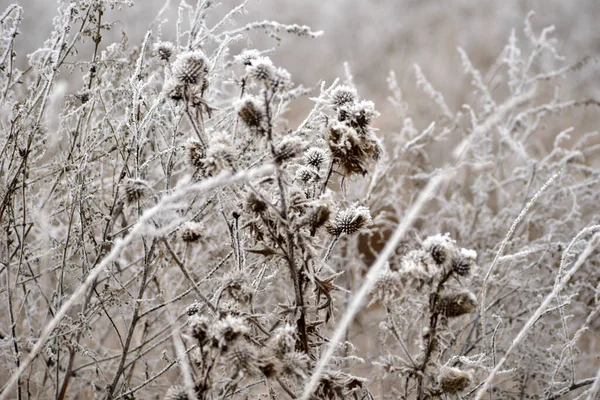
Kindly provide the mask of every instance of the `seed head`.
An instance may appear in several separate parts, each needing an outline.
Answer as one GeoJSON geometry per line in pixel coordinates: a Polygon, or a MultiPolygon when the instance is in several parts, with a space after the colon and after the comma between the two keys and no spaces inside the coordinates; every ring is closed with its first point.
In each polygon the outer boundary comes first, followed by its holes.
{"type": "Polygon", "coordinates": [[[255,49],[247,49],[243,51],[238,55],[234,57],[234,60],[239,63],[245,66],[250,66],[254,60],[261,58],[261,55],[259,51],[255,49]]]}
{"type": "Polygon", "coordinates": [[[371,132],[360,132],[353,128],[343,123],[335,123],[330,126],[328,130],[328,142],[331,152],[333,160],[342,168],[344,175],[350,175],[359,173],[363,175],[367,173],[367,169],[370,163],[379,159],[382,151],[379,141],[371,132]]]}
{"type": "Polygon", "coordinates": [[[323,164],[328,160],[328,155],[326,150],[316,147],[312,147],[306,151],[304,157],[304,161],[307,165],[319,170],[323,164]]]}
{"type": "Polygon", "coordinates": [[[440,295],[438,302],[438,312],[450,318],[456,317],[467,314],[474,313],[477,309],[477,304],[475,295],[467,290],[463,290],[463,291],[444,293],[440,295]]]}
{"type": "Polygon", "coordinates": [[[206,57],[202,51],[196,50],[198,51],[190,51],[179,55],[173,65],[173,75],[177,83],[184,85],[194,85],[201,84],[208,73],[208,65],[206,57]]]}
{"type": "Polygon", "coordinates": [[[301,138],[292,136],[288,136],[283,138],[277,146],[275,150],[275,162],[280,165],[282,163],[298,156],[304,149],[304,142],[301,138]]]}
{"type": "Polygon", "coordinates": [[[339,110],[338,117],[339,121],[346,122],[354,128],[362,132],[366,132],[372,120],[381,115],[375,110],[373,101],[364,100],[357,103],[348,103],[339,110]]]}
{"type": "Polygon", "coordinates": [[[130,204],[142,199],[147,195],[150,190],[150,188],[146,181],[139,179],[129,179],[125,182],[124,189],[125,193],[126,201],[130,204]]]}
{"type": "Polygon", "coordinates": [[[193,221],[188,221],[190,222],[185,223],[181,230],[181,238],[184,242],[191,243],[197,242],[201,237],[205,227],[201,223],[193,221]]]}
{"type": "Polygon", "coordinates": [[[246,68],[246,72],[249,77],[257,82],[262,83],[270,84],[270,80],[274,77],[276,73],[276,69],[273,65],[272,61],[267,57],[261,57],[253,60],[246,68]]]}
{"type": "Polygon", "coordinates": [[[457,253],[452,259],[452,268],[454,272],[460,276],[468,276],[476,264],[477,253],[473,250],[461,248],[457,253]]]}
{"type": "Polygon", "coordinates": [[[330,101],[331,105],[338,108],[348,104],[353,104],[357,99],[357,93],[356,89],[349,86],[344,85],[340,85],[333,89],[330,95],[330,101]]]}
{"type": "Polygon", "coordinates": [[[446,367],[442,367],[438,380],[441,389],[444,393],[449,394],[455,394],[460,392],[464,390],[472,384],[472,377],[471,373],[463,371],[457,368],[446,367]]]}
{"type": "Polygon", "coordinates": [[[232,344],[239,338],[249,332],[249,329],[244,319],[229,314],[224,318],[219,320],[213,324],[210,331],[212,339],[213,345],[223,350],[227,349],[232,344]]]}
{"type": "Polygon", "coordinates": [[[338,212],[333,223],[328,228],[329,233],[335,236],[338,236],[342,234],[353,234],[366,227],[371,225],[372,221],[370,213],[368,208],[356,204],[343,211],[338,212]]]}
{"type": "Polygon", "coordinates": [[[265,131],[266,116],[261,102],[255,96],[246,96],[236,103],[235,108],[241,120],[250,130],[253,133],[261,136],[265,134],[266,130],[265,131]]]}
{"type": "Polygon", "coordinates": [[[305,185],[306,185],[312,181],[315,177],[315,171],[305,166],[301,166],[296,170],[295,179],[298,181],[305,185]]]}
{"type": "Polygon", "coordinates": [[[154,44],[154,54],[160,59],[165,61],[169,61],[172,56],[175,52],[175,47],[172,42],[165,41],[161,41],[154,44]]]}
{"type": "Polygon", "coordinates": [[[440,234],[428,237],[423,243],[422,246],[424,250],[431,254],[432,259],[440,266],[444,264],[455,256],[457,249],[455,243],[455,241],[450,238],[448,234],[444,235],[440,234]]]}
{"type": "Polygon", "coordinates": [[[199,140],[190,139],[186,144],[187,156],[188,164],[197,169],[204,167],[204,159],[206,156],[206,150],[203,144],[199,140]]]}
{"type": "Polygon", "coordinates": [[[268,207],[267,203],[254,193],[253,192],[249,192],[246,197],[244,207],[247,211],[259,215],[265,212],[268,207]]]}

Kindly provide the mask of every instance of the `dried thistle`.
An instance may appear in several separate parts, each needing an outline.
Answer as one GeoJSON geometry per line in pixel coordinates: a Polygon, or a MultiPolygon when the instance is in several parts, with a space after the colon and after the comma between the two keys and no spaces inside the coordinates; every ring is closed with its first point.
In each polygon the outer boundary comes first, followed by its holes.
{"type": "Polygon", "coordinates": [[[124,185],[125,198],[127,203],[131,204],[136,202],[144,198],[149,192],[150,188],[147,182],[143,180],[139,179],[127,179],[124,185]]]}
{"type": "Polygon", "coordinates": [[[457,368],[447,367],[442,367],[438,379],[439,384],[442,391],[447,394],[455,394],[460,392],[464,390],[469,387],[472,383],[472,374],[468,372],[463,371],[457,368]]]}
{"type": "Polygon", "coordinates": [[[331,152],[333,160],[341,167],[344,175],[349,176],[355,174],[367,174],[369,164],[373,161],[378,160],[382,152],[379,140],[370,132],[364,133],[360,133],[355,129],[343,123],[337,123],[330,125],[328,131],[328,142],[331,152]]]}
{"type": "Polygon", "coordinates": [[[201,223],[193,221],[189,221],[182,226],[181,231],[181,238],[184,242],[188,243],[192,243],[197,242],[201,237],[205,227],[201,223]]]}
{"type": "Polygon", "coordinates": [[[340,85],[333,89],[330,95],[330,101],[331,105],[337,108],[350,104],[354,103],[357,99],[357,92],[355,88],[348,86],[344,85],[340,85]]]}
{"type": "Polygon", "coordinates": [[[345,210],[338,212],[334,220],[328,228],[328,231],[331,235],[338,236],[342,234],[352,234],[371,225],[372,221],[370,213],[368,208],[355,204],[345,210]]]}
{"type": "Polygon", "coordinates": [[[329,157],[326,150],[316,147],[312,147],[305,152],[304,159],[305,164],[318,170],[319,170],[324,163],[328,161],[329,157]]]}
{"type": "Polygon", "coordinates": [[[262,102],[254,96],[249,96],[249,95],[242,98],[242,99],[235,103],[235,108],[240,118],[252,133],[262,137],[266,132],[266,115],[264,111],[262,102]]]}
{"type": "Polygon", "coordinates": [[[166,41],[161,41],[154,44],[154,54],[160,59],[168,62],[176,50],[174,44],[170,42],[166,41]]]}
{"type": "Polygon", "coordinates": [[[173,77],[178,84],[185,85],[201,85],[208,73],[208,63],[205,54],[201,51],[198,50],[194,51],[186,52],[179,55],[173,65],[173,77]]]}
{"type": "Polygon", "coordinates": [[[467,314],[474,313],[477,309],[476,295],[464,289],[463,291],[444,293],[440,295],[437,306],[437,311],[443,315],[450,318],[456,317],[467,314]]]}

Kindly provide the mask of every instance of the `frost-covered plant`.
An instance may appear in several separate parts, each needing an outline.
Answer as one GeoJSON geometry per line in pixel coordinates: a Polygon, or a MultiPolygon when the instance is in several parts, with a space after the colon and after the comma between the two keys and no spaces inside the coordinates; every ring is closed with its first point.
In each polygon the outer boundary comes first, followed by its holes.
{"type": "Polygon", "coordinates": [[[352,78],[302,87],[268,49],[238,49],[249,31],[259,29],[280,40],[283,33],[318,38],[309,27],[264,21],[229,30],[227,26],[246,10],[247,0],[217,19],[213,2],[179,3],[174,37],[167,36],[163,20],[135,44],[124,35],[118,43],[107,43],[110,10],[132,5],[130,0],[59,2],[51,38],[25,59],[14,44],[25,10],[14,4],[0,14],[0,265],[1,291],[0,361],[4,367],[0,398],[158,398],[171,399],[278,398],[330,399],[401,398],[553,398],[598,393],[600,385],[593,363],[582,351],[599,354],[590,335],[598,314],[597,261],[592,255],[600,230],[596,209],[599,183],[597,132],[581,134],[560,126],[551,140],[537,138],[545,124],[582,108],[588,112],[599,104],[593,99],[563,99],[560,79],[576,74],[590,58],[573,65],[564,64],[549,27],[537,35],[528,18],[523,46],[514,32],[490,74],[484,76],[461,50],[459,58],[474,88],[470,101],[455,112],[417,66],[416,81],[433,104],[432,122],[409,117],[413,103],[405,99],[392,73],[388,80],[404,128],[398,133],[377,130],[381,106],[362,98],[352,78]],[[314,105],[297,126],[287,121],[299,98],[309,96],[314,105]]]}

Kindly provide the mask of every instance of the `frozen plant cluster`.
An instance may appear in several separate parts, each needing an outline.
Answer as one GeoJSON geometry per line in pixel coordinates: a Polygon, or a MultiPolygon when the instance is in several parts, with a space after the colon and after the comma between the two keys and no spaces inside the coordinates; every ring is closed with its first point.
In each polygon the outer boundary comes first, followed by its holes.
{"type": "Polygon", "coordinates": [[[598,132],[577,132],[568,125],[574,115],[597,117],[598,102],[592,98],[565,98],[570,78],[595,65],[593,56],[566,62],[551,28],[535,29],[530,14],[521,35],[515,30],[489,72],[483,74],[459,48],[462,69],[474,90],[456,111],[415,64],[413,80],[422,91],[422,99],[406,99],[393,71],[389,74],[390,103],[402,128],[397,133],[375,128],[382,111],[358,89],[349,69],[345,78],[304,87],[271,54],[278,49],[252,48],[248,33],[256,30],[285,44],[287,38],[316,41],[322,33],[305,26],[263,21],[230,28],[247,10],[248,0],[224,12],[212,1],[179,2],[174,36],[166,33],[169,22],[159,17],[140,43],[131,42],[125,25],[119,42],[108,42],[107,32],[121,27],[110,12],[134,5],[130,0],[59,0],[50,37],[26,58],[15,45],[26,8],[14,3],[0,12],[0,364],[0,400],[9,399],[263,399],[538,399],[597,398],[600,392],[598,317],[600,310],[599,259],[594,250],[600,242],[598,132]],[[430,105],[431,119],[424,126],[410,114],[424,101],[430,105]],[[303,99],[312,102],[298,125],[289,121],[303,99]],[[548,126],[556,127],[551,139],[538,137],[548,126]]]}

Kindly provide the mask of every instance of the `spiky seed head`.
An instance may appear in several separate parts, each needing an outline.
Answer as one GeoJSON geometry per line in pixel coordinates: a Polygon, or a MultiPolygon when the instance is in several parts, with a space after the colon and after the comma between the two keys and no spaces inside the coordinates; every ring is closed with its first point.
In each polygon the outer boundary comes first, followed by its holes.
{"type": "Polygon", "coordinates": [[[282,68],[277,68],[274,72],[269,81],[270,88],[275,91],[282,91],[288,88],[291,84],[291,77],[290,73],[286,70],[282,68]]]}
{"type": "Polygon", "coordinates": [[[187,141],[185,146],[187,151],[187,158],[188,164],[192,166],[197,169],[204,168],[204,159],[206,156],[206,150],[204,145],[198,140],[191,139],[187,141]]]}
{"type": "Polygon", "coordinates": [[[172,56],[175,52],[175,45],[171,42],[165,41],[161,41],[154,44],[154,54],[160,59],[164,61],[169,61],[172,56]]]}
{"type": "Polygon", "coordinates": [[[275,162],[278,164],[288,161],[298,156],[304,149],[304,142],[301,138],[294,136],[287,136],[282,139],[280,143],[276,146],[275,153],[275,162]]]}
{"type": "Polygon", "coordinates": [[[345,105],[349,103],[354,103],[357,99],[357,92],[355,88],[345,85],[341,85],[333,89],[330,95],[330,101],[331,105],[338,108],[345,105]]]}
{"type": "Polygon", "coordinates": [[[196,313],[189,317],[189,325],[188,323],[190,333],[198,342],[201,347],[209,340],[209,332],[211,324],[209,319],[205,316],[201,316],[196,313]]]}
{"type": "Polygon", "coordinates": [[[339,109],[338,118],[341,121],[346,121],[351,126],[362,132],[365,132],[371,123],[373,119],[377,118],[380,114],[375,109],[374,103],[371,101],[363,100],[356,103],[348,103],[339,109]]]}
{"type": "Polygon", "coordinates": [[[270,84],[270,80],[275,76],[276,70],[271,60],[267,57],[261,57],[252,61],[251,64],[246,67],[246,72],[249,77],[257,82],[262,83],[270,84]]]}
{"type": "Polygon", "coordinates": [[[254,193],[253,192],[249,192],[246,197],[244,207],[249,212],[259,215],[265,212],[268,207],[267,203],[254,193]]]}
{"type": "Polygon", "coordinates": [[[143,180],[139,179],[127,179],[124,185],[124,189],[126,201],[130,204],[142,199],[147,195],[150,190],[150,188],[147,182],[143,180]]]}
{"type": "Polygon", "coordinates": [[[305,166],[301,166],[296,170],[295,179],[298,181],[305,185],[306,185],[312,181],[315,176],[315,171],[305,166]]]}
{"type": "Polygon", "coordinates": [[[184,94],[184,87],[174,79],[169,78],[171,79],[167,79],[163,87],[163,91],[166,97],[172,100],[177,102],[182,101],[184,97],[183,92],[184,94]]]}
{"type": "Polygon", "coordinates": [[[246,96],[235,104],[235,108],[241,120],[253,133],[261,135],[265,133],[264,125],[266,116],[261,102],[255,96],[246,96]]]}
{"type": "Polygon", "coordinates": [[[319,205],[312,211],[309,222],[311,231],[311,236],[314,236],[317,230],[325,225],[329,220],[331,213],[331,208],[328,203],[324,203],[319,205]]]}
{"type": "Polygon", "coordinates": [[[338,236],[342,234],[353,234],[366,227],[371,225],[372,221],[369,209],[363,206],[356,205],[356,204],[345,210],[338,212],[333,223],[328,228],[329,233],[335,236],[338,236]]]}
{"type": "Polygon", "coordinates": [[[206,57],[202,51],[198,50],[183,53],[179,55],[173,65],[173,76],[178,83],[184,85],[194,85],[201,84],[208,73],[208,65],[206,57]]]}
{"type": "Polygon", "coordinates": [[[261,374],[260,364],[257,351],[252,347],[246,344],[239,344],[229,350],[227,357],[229,364],[234,366],[250,376],[256,376],[261,374]]]}
{"type": "Polygon", "coordinates": [[[262,57],[259,50],[253,49],[245,49],[239,54],[235,56],[234,55],[234,60],[239,63],[245,66],[247,66],[251,65],[253,61],[258,59],[262,57]]]}
{"type": "Polygon", "coordinates": [[[435,263],[440,266],[444,264],[449,260],[454,257],[457,251],[455,243],[448,234],[442,235],[438,234],[426,238],[422,245],[423,249],[430,254],[435,263]]]}
{"type": "Polygon", "coordinates": [[[244,319],[240,317],[229,314],[213,324],[210,331],[213,345],[223,350],[227,349],[232,344],[239,338],[249,332],[249,329],[244,319]]]}
{"type": "Polygon", "coordinates": [[[328,157],[327,151],[323,149],[316,147],[312,147],[306,151],[304,157],[304,161],[307,165],[319,170],[323,164],[327,161],[328,157]]]}
{"type": "Polygon", "coordinates": [[[455,273],[460,276],[467,276],[471,273],[473,269],[476,264],[477,253],[473,250],[461,248],[456,255],[452,260],[452,268],[455,273]]]}
{"type": "Polygon", "coordinates": [[[361,132],[345,123],[337,122],[329,126],[328,131],[328,143],[333,160],[340,166],[344,175],[348,176],[359,173],[363,175],[367,173],[367,169],[370,163],[379,159],[382,151],[381,145],[379,141],[373,133],[369,131],[361,132]]]}
{"type": "Polygon", "coordinates": [[[189,221],[182,226],[181,231],[181,238],[184,242],[189,243],[193,243],[198,241],[202,236],[202,232],[204,231],[204,227],[201,223],[193,221],[189,221]]]}
{"type": "Polygon", "coordinates": [[[460,392],[464,390],[469,387],[472,383],[472,377],[471,373],[463,371],[457,368],[447,367],[442,367],[438,380],[440,387],[443,392],[447,394],[455,394],[460,392]]]}
{"type": "Polygon", "coordinates": [[[476,296],[472,292],[465,290],[461,291],[451,292],[441,294],[438,301],[438,312],[447,317],[451,318],[476,312],[477,306],[476,296]]]}

